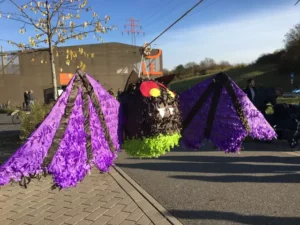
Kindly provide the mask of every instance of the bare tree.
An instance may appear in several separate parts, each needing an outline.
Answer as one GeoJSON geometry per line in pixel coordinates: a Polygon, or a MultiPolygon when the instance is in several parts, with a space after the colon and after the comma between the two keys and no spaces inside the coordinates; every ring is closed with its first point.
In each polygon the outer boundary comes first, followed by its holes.
{"type": "MultiPolygon", "coordinates": [[[[109,16],[105,16],[101,19],[99,15],[88,5],[87,0],[39,0],[41,1],[31,0],[27,3],[22,5],[16,0],[7,0],[11,5],[15,7],[15,11],[9,12],[1,11],[4,7],[0,7],[0,17],[3,19],[7,19],[15,21],[21,24],[19,32],[23,35],[28,30],[35,30],[36,35],[33,37],[29,37],[29,44],[17,43],[12,40],[6,40],[11,44],[17,47],[22,51],[30,51],[34,52],[43,51],[48,51],[55,99],[56,100],[58,96],[57,87],[57,80],[55,64],[55,55],[57,56],[62,53],[58,52],[58,47],[73,39],[82,40],[86,38],[91,34],[99,41],[103,41],[100,35],[115,28],[114,26],[108,27],[106,25],[110,18],[109,16]]],[[[93,54],[89,54],[85,53],[84,49],[81,48],[76,51],[66,51],[66,64],[68,65],[80,55],[88,57],[93,57],[93,54]]],[[[77,67],[84,69],[85,65],[81,62],[77,67]]]]}

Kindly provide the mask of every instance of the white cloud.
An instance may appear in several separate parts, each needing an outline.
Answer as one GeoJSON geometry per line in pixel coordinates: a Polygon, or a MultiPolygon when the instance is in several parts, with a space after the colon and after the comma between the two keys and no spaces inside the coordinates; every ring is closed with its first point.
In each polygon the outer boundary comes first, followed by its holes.
{"type": "Polygon", "coordinates": [[[289,8],[272,9],[242,17],[234,18],[234,20],[222,22],[218,24],[211,24],[178,29],[170,31],[160,38],[158,47],[163,50],[164,63],[164,67],[170,69],[179,64],[184,64],[190,61],[199,62],[206,57],[214,58],[217,61],[226,60],[232,63],[238,63],[243,62],[248,63],[253,61],[263,53],[273,52],[277,49],[284,48],[283,40],[285,35],[295,24],[299,22],[299,9],[296,7],[287,7],[289,8]]]}

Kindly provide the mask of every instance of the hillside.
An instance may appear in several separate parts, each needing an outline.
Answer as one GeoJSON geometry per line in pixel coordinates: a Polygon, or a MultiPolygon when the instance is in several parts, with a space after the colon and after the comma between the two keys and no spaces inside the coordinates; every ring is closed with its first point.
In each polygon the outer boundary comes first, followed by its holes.
{"type": "MultiPolygon", "coordinates": [[[[266,87],[279,87],[283,88],[285,92],[290,92],[292,88],[289,75],[290,74],[280,73],[276,65],[268,64],[270,65],[257,65],[253,64],[255,65],[250,65],[245,67],[235,68],[223,71],[235,81],[241,88],[245,87],[249,78],[254,78],[258,87],[261,84],[266,87]]],[[[172,82],[169,87],[176,92],[179,93],[210,77],[219,71],[210,74],[186,79],[172,82]]],[[[297,84],[297,79],[293,81],[297,84]]]]}

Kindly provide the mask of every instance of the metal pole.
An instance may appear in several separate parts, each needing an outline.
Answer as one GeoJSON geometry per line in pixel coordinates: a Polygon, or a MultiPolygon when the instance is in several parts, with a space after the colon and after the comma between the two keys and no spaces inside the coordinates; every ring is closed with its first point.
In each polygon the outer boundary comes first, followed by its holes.
{"type": "Polygon", "coordinates": [[[2,65],[1,63],[3,70],[2,68],[2,73],[4,76],[5,72],[4,58],[4,50],[2,44],[1,46],[1,61],[2,65]]]}

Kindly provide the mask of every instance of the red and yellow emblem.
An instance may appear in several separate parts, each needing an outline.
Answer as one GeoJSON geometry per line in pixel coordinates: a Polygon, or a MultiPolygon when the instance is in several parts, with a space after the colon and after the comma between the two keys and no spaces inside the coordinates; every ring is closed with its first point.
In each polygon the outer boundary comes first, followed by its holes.
{"type": "Polygon", "coordinates": [[[143,96],[146,97],[158,97],[162,94],[161,93],[160,87],[166,90],[170,96],[174,98],[175,97],[175,93],[174,93],[164,86],[163,84],[154,82],[155,81],[144,81],[140,86],[140,90],[143,96]]]}

